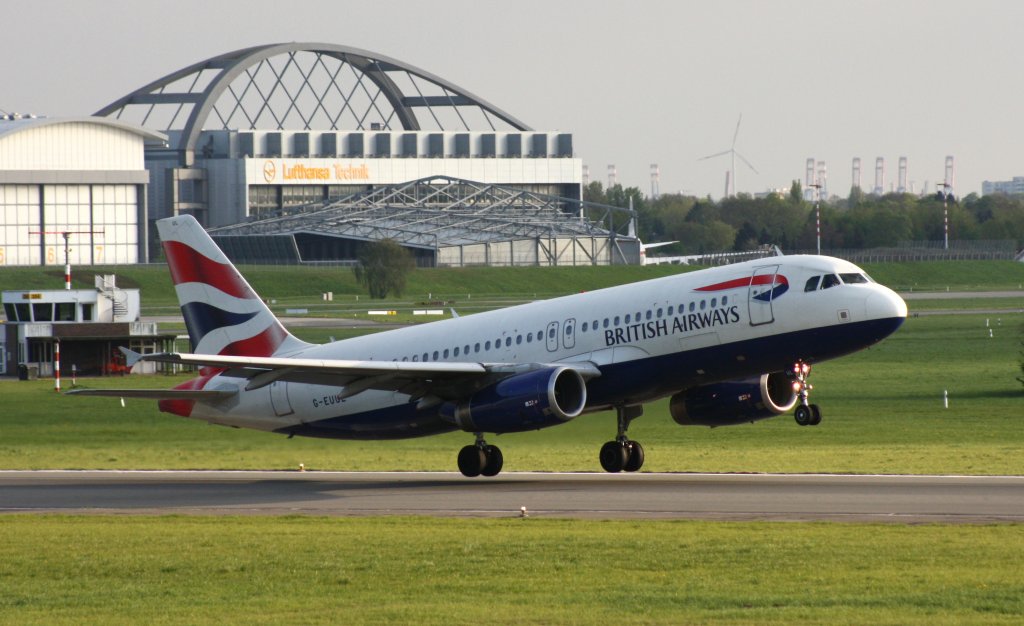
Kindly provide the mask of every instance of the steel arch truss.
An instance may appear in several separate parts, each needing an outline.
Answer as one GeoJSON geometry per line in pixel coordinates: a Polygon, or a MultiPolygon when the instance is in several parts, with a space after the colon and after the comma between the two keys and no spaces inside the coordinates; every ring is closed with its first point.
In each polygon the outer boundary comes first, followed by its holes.
{"type": "Polygon", "coordinates": [[[579,201],[526,191],[511,187],[438,176],[380,188],[322,203],[287,208],[263,219],[209,230],[214,236],[251,235],[273,235],[307,233],[362,240],[392,239],[405,246],[436,250],[441,247],[526,239],[572,238],[585,237],[633,239],[619,231],[625,231],[632,213],[629,209],[579,201]]]}
{"type": "Polygon", "coordinates": [[[518,130],[532,130],[516,118],[438,76],[399,61],[364,50],[330,44],[308,43],[285,43],[247,48],[214,57],[164,76],[99,110],[95,115],[114,118],[167,132],[173,138],[171,148],[182,153],[182,164],[191,167],[200,133],[205,129],[320,130],[518,130]]]}

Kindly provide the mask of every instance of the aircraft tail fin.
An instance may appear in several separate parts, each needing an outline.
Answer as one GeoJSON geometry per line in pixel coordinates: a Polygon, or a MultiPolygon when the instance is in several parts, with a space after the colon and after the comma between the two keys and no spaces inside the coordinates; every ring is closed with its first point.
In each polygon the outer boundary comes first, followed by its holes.
{"type": "Polygon", "coordinates": [[[181,215],[156,221],[157,226],[193,349],[196,354],[207,354],[241,356],[272,356],[296,351],[309,345],[290,334],[277,319],[199,223],[191,215],[181,215]]]}

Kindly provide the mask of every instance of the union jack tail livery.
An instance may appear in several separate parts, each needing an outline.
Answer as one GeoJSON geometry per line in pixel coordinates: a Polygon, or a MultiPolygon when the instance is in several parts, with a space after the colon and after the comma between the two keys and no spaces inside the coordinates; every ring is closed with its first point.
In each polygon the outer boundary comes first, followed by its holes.
{"type": "Polygon", "coordinates": [[[198,222],[192,219],[174,218],[156,222],[188,332],[195,354],[259,357],[265,357],[292,353],[309,345],[294,337],[285,329],[198,222]]]}

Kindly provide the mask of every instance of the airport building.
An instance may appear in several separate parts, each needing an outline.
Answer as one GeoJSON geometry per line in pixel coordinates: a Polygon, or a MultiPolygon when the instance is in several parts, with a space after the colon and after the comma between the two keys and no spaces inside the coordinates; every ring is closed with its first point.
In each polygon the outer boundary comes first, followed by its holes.
{"type": "Polygon", "coordinates": [[[29,265],[64,265],[66,260],[74,264],[131,264],[146,260],[148,240],[147,189],[149,174],[145,166],[144,151],[147,144],[162,146],[166,138],[163,134],[132,124],[96,117],[60,118],[8,115],[0,118],[0,213],[3,219],[0,229],[0,266],[29,265]]]}
{"type": "Polygon", "coordinates": [[[159,260],[161,251],[152,220],[189,213],[215,233],[234,259],[273,263],[352,262],[364,244],[387,236],[413,251],[420,265],[575,265],[640,263],[640,242],[629,233],[632,211],[582,202],[582,162],[574,153],[572,134],[555,130],[536,130],[504,110],[425,70],[375,53],[333,44],[287,43],[252,47],[211,58],[170,73],[110,103],[91,117],[59,119],[29,117],[0,120],[0,202],[5,224],[0,230],[0,265],[117,265],[159,260]]]}
{"type": "Polygon", "coordinates": [[[262,262],[350,261],[364,242],[387,236],[412,249],[422,265],[496,264],[606,264],[639,262],[639,242],[624,232],[628,210],[588,206],[582,202],[582,161],[575,156],[570,132],[536,130],[505,111],[438,76],[398,60],[359,49],[330,44],[288,43],[253,47],[214,57],[173,72],[109,104],[95,115],[140,124],[168,136],[167,144],[147,146],[144,163],[151,175],[148,202],[150,219],[188,213],[218,232],[218,240],[241,235],[228,256],[262,262]],[[457,180],[479,190],[471,199],[449,194],[457,180]],[[466,210],[486,213],[489,228],[466,210]],[[414,181],[415,197],[406,192],[414,181]],[[523,193],[523,202],[509,199],[523,193]]]}

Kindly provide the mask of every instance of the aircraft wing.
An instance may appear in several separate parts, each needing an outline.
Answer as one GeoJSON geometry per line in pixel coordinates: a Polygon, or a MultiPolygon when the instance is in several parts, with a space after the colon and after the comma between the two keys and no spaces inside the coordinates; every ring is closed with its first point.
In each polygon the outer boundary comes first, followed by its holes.
{"type": "Polygon", "coordinates": [[[226,399],[238,394],[237,390],[187,390],[167,389],[163,390],[157,389],[74,389],[65,392],[65,395],[98,396],[128,398],[190,400],[209,402],[226,399]]]}
{"type": "Polygon", "coordinates": [[[347,397],[369,389],[399,391],[415,396],[457,397],[491,382],[510,375],[547,367],[566,367],[576,370],[586,379],[600,376],[600,370],[591,362],[544,364],[535,363],[529,364],[459,362],[412,362],[232,356],[178,353],[139,354],[122,348],[127,356],[129,366],[138,361],[147,361],[196,366],[222,368],[224,376],[249,379],[245,389],[249,391],[280,381],[345,387],[343,394],[347,397]]]}

